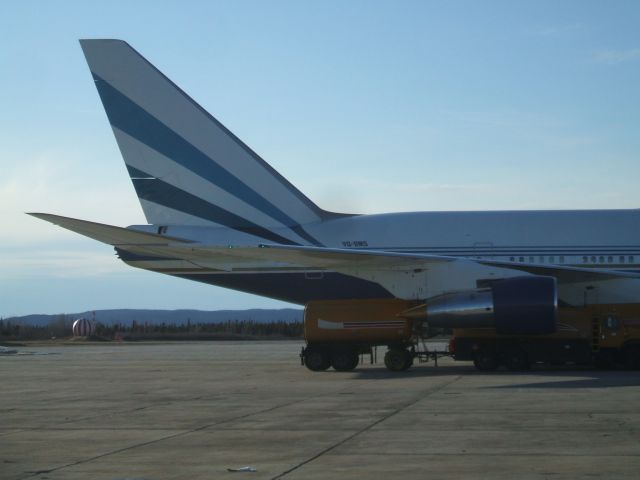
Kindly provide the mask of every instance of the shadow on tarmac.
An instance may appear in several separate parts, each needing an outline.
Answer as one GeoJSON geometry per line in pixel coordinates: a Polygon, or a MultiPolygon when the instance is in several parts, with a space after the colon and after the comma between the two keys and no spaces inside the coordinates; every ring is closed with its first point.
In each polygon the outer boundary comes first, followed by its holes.
{"type": "MultiPolygon", "coordinates": [[[[432,377],[459,375],[473,375],[477,373],[473,366],[459,366],[433,367],[433,365],[421,367],[419,365],[403,372],[392,372],[384,367],[377,367],[361,368],[350,373],[356,375],[355,380],[388,379],[390,380],[397,379],[432,377]]],[[[327,371],[332,373],[332,370],[327,371]]]]}
{"type": "MultiPolygon", "coordinates": [[[[458,375],[473,377],[483,377],[495,379],[502,377],[509,377],[509,382],[502,385],[488,385],[479,388],[492,389],[555,389],[606,388],[627,387],[640,385],[640,371],[611,370],[607,371],[584,367],[551,367],[541,366],[528,372],[515,372],[500,370],[493,372],[481,372],[469,365],[436,367],[431,366],[412,368],[404,372],[391,372],[383,367],[364,368],[350,373],[357,380],[373,380],[384,379],[388,380],[414,378],[435,377],[458,375]],[[521,378],[521,382],[513,383],[514,376],[521,378]]],[[[329,369],[328,373],[340,374],[329,369]]]]}
{"type": "Polygon", "coordinates": [[[486,386],[485,389],[573,389],[596,388],[611,388],[640,386],[640,372],[636,371],[603,371],[593,370],[585,371],[580,371],[552,372],[548,371],[527,373],[523,374],[525,379],[529,376],[536,376],[531,381],[505,385],[486,386]],[[540,381],[540,377],[551,378],[547,381],[540,381]],[[582,376],[585,378],[574,378],[577,376],[582,376]],[[566,379],[566,377],[574,377],[570,379],[566,379]]]}

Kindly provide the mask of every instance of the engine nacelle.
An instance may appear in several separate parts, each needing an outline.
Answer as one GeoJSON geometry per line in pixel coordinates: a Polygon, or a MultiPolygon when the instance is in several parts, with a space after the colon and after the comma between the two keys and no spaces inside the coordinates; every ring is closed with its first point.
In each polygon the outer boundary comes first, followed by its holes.
{"type": "Polygon", "coordinates": [[[426,304],[403,312],[405,318],[425,319],[429,326],[452,328],[469,328],[494,327],[498,334],[549,334],[556,331],[557,315],[557,291],[555,278],[542,276],[523,276],[498,281],[489,288],[441,295],[428,300],[426,304]]]}
{"type": "Polygon", "coordinates": [[[492,287],[495,316],[495,327],[498,334],[547,334],[554,333],[557,329],[557,289],[555,277],[535,276],[530,277],[518,277],[498,282],[492,287]]]}

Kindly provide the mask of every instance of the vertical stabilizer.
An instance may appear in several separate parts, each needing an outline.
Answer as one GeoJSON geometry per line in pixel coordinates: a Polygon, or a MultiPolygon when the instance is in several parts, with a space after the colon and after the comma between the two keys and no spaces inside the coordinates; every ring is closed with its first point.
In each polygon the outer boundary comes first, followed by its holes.
{"type": "Polygon", "coordinates": [[[118,144],[148,222],[161,225],[219,225],[244,231],[266,238],[273,238],[273,230],[285,228],[292,243],[317,243],[299,226],[321,220],[328,214],[319,208],[130,46],[122,40],[81,40],[81,45],[118,144]]]}

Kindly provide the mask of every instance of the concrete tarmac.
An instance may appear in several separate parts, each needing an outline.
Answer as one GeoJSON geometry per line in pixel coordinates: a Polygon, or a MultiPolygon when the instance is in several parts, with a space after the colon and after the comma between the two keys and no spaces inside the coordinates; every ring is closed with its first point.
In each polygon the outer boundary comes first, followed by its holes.
{"type": "Polygon", "coordinates": [[[521,374],[476,372],[470,364],[443,359],[437,369],[431,364],[416,365],[407,373],[389,373],[382,364],[366,365],[351,373],[325,372],[313,373],[298,364],[299,342],[168,343],[164,344],[106,344],[17,348],[19,354],[0,356],[0,479],[74,480],[79,479],[328,479],[512,479],[640,478],[640,372],[543,369],[521,374]],[[253,466],[257,472],[231,473],[226,469],[253,466]]]}

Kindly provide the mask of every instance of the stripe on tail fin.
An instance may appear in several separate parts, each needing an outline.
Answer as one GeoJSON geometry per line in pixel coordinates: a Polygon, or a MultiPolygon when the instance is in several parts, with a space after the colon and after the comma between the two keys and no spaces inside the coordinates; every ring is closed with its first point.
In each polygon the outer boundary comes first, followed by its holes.
{"type": "Polygon", "coordinates": [[[289,232],[285,243],[318,243],[300,226],[336,216],[319,208],[124,41],[116,40],[81,40],[81,44],[113,131],[148,222],[163,225],[219,225],[253,233],[264,238],[278,236],[273,230],[289,232]]]}

